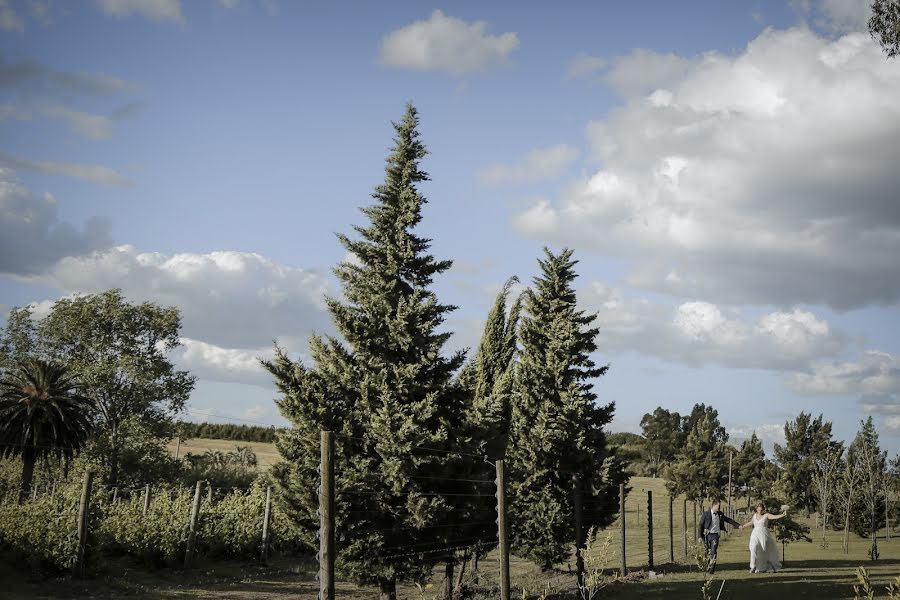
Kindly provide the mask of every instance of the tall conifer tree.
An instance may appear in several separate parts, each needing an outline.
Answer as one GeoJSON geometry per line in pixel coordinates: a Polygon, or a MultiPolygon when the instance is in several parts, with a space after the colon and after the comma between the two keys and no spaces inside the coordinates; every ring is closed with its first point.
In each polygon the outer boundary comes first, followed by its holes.
{"type": "Polygon", "coordinates": [[[596,317],[577,309],[573,282],[576,276],[572,251],[567,249],[556,255],[545,249],[545,258],[538,261],[542,274],[534,279],[534,288],[525,292],[520,329],[521,350],[512,405],[510,441],[507,452],[510,468],[510,502],[511,534],[516,553],[532,560],[545,569],[569,557],[575,537],[573,506],[575,485],[581,486],[585,500],[594,510],[586,514],[585,526],[610,523],[616,511],[615,496],[617,485],[624,480],[624,469],[606,443],[604,428],[611,420],[615,404],[597,405],[592,380],[606,373],[609,366],[597,367],[589,356],[597,349],[595,341],[599,329],[589,327],[596,317]]]}
{"type": "Polygon", "coordinates": [[[413,234],[426,201],[416,186],[429,178],[418,166],[427,151],[419,139],[417,111],[409,104],[402,120],[395,124],[395,144],[387,160],[385,181],[373,192],[374,204],[362,209],[370,224],[354,227],[359,239],[338,235],[342,245],[359,260],[341,263],[334,271],[342,283],[344,299],[328,298],[326,303],[343,340],[314,337],[311,342],[312,368],[290,360],[281,352],[267,365],[284,397],[278,405],[295,427],[279,441],[279,448],[289,464],[276,473],[286,493],[289,512],[312,535],[316,524],[314,491],[317,484],[318,443],[309,436],[324,428],[339,431],[336,464],[336,518],[339,570],[358,582],[379,585],[383,600],[395,599],[397,581],[423,578],[446,553],[433,552],[450,535],[440,529],[453,507],[448,504],[439,480],[459,457],[446,451],[458,445],[455,437],[462,427],[464,395],[457,393],[451,379],[464,360],[462,352],[448,357],[442,352],[450,334],[436,331],[453,306],[441,304],[430,288],[434,276],[448,270],[452,261],[437,261],[428,252],[431,241],[413,234]]]}

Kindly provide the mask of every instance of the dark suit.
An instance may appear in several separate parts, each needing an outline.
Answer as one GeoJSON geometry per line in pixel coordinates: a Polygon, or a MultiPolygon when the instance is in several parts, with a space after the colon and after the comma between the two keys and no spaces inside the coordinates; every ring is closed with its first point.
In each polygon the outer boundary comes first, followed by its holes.
{"type": "MultiPolygon", "coordinates": [[[[720,533],[708,533],[713,525],[713,518],[711,510],[707,510],[702,515],[698,527],[698,538],[704,540],[710,560],[709,571],[710,573],[714,572],[719,542],[720,533]]],[[[736,527],[740,527],[739,523],[728,517],[721,511],[717,511],[720,532],[724,532],[726,523],[736,527]]]]}

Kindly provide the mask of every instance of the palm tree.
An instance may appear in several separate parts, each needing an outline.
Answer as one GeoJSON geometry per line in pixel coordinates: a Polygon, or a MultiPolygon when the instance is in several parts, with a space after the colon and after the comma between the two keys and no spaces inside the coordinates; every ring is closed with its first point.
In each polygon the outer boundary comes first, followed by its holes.
{"type": "Polygon", "coordinates": [[[48,457],[69,460],[86,444],[92,425],[92,403],[76,391],[75,378],[64,365],[40,359],[29,358],[19,362],[15,368],[6,373],[0,381],[0,456],[9,457],[22,456],[23,464],[19,502],[23,502],[30,492],[35,464],[38,459],[48,457]]]}

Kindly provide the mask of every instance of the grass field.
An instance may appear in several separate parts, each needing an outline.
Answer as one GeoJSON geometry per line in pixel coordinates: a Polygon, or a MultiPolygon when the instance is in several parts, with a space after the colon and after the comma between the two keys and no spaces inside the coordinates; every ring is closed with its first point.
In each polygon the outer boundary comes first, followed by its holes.
{"type": "MultiPolygon", "coordinates": [[[[264,469],[281,459],[273,443],[268,443],[198,438],[181,441],[180,452],[181,457],[190,454],[202,454],[209,450],[218,450],[224,452],[230,452],[235,450],[237,446],[250,446],[256,454],[259,466],[264,469]]],[[[173,456],[176,450],[177,441],[173,440],[166,446],[173,456]]]]}
{"type": "MultiPolygon", "coordinates": [[[[58,579],[26,578],[21,570],[14,570],[0,562],[1,598],[134,598],[167,599],[176,598],[274,600],[314,600],[317,590],[313,560],[284,557],[273,559],[268,566],[223,562],[201,562],[189,570],[139,568],[124,558],[102,565],[96,578],[81,583],[64,577],[58,579]]],[[[883,531],[879,539],[881,559],[873,564],[866,557],[870,541],[852,536],[849,556],[842,553],[839,532],[829,532],[829,547],[821,547],[821,533],[811,532],[815,542],[788,544],[782,572],[752,575],[748,571],[748,531],[730,533],[721,545],[713,599],[724,579],[725,585],[720,600],[794,600],[798,598],[833,599],[852,598],[856,566],[868,566],[877,589],[876,598],[887,598],[884,586],[900,573],[900,538],[887,540],[883,531]]],[[[630,573],[646,572],[648,552],[646,500],[648,489],[654,493],[654,554],[656,571],[662,577],[612,585],[603,592],[605,598],[699,599],[703,578],[694,565],[682,564],[682,501],[673,502],[676,564],[669,562],[668,501],[662,480],[635,478],[631,483],[633,490],[626,502],[626,557],[630,573]]],[[[544,574],[528,562],[512,556],[511,563],[514,598],[520,598],[523,587],[533,599],[550,584],[553,598],[573,598],[574,578],[569,565],[560,565],[556,571],[544,574]]],[[[378,598],[375,590],[341,582],[337,597],[354,600],[378,598]]],[[[490,585],[497,583],[498,564],[494,553],[479,565],[480,583],[490,585]]],[[[612,545],[608,564],[612,571],[619,568],[619,523],[612,528],[612,545]]],[[[411,600],[422,598],[412,586],[401,586],[398,597],[411,600]]],[[[438,598],[442,574],[437,573],[426,599],[438,598]]],[[[688,528],[694,538],[692,507],[689,503],[688,528]]]]}

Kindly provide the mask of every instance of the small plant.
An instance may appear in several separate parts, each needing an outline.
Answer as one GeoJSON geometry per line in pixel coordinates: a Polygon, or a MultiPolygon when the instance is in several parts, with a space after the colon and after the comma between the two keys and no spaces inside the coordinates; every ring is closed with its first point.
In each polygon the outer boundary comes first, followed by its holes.
{"type": "Polygon", "coordinates": [[[430,583],[423,586],[421,583],[416,582],[415,585],[416,586],[419,600],[434,600],[435,597],[432,595],[430,596],[425,593],[434,587],[430,583]]]}
{"type": "Polygon", "coordinates": [[[608,531],[602,544],[595,551],[596,537],[596,531],[593,526],[588,532],[586,545],[583,554],[585,568],[583,586],[579,589],[582,600],[592,600],[599,596],[600,592],[614,580],[614,576],[608,575],[606,571],[612,540],[612,533],[608,531]]]}
{"type": "Polygon", "coordinates": [[[892,600],[900,600],[900,575],[886,587],[888,594],[888,598],[892,600]]]}
{"type": "Polygon", "coordinates": [[[856,573],[858,584],[853,585],[855,600],[875,600],[874,589],[871,585],[868,571],[863,567],[858,567],[856,573]]]}
{"type": "Polygon", "coordinates": [[[703,600],[712,600],[712,588],[713,580],[708,570],[711,562],[706,546],[702,542],[698,542],[693,545],[693,553],[698,568],[704,576],[704,581],[701,587],[701,592],[703,600]]]}

